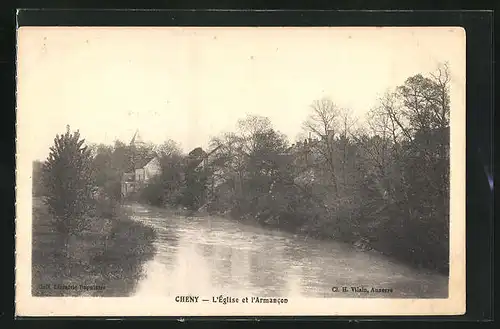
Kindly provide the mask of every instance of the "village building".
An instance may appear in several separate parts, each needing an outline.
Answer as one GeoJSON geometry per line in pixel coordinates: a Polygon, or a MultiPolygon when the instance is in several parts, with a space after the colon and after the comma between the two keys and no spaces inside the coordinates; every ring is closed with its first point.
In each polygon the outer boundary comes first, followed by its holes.
{"type": "MultiPolygon", "coordinates": [[[[157,154],[153,152],[152,154],[139,156],[135,154],[132,155],[133,159],[131,160],[133,166],[129,172],[123,174],[121,185],[121,193],[123,197],[126,197],[133,193],[138,191],[146,185],[153,178],[161,173],[161,167],[159,158],[157,154]]],[[[134,150],[145,146],[145,144],[137,130],[130,143],[134,150]]]]}
{"type": "Polygon", "coordinates": [[[291,157],[292,155],[293,162],[296,168],[300,171],[311,167],[318,161],[319,155],[317,150],[318,144],[320,140],[313,138],[310,135],[309,138],[297,142],[291,146],[288,152],[291,157]]]}
{"type": "MultiPolygon", "coordinates": [[[[196,172],[200,173],[204,172],[208,173],[207,178],[207,191],[206,200],[211,200],[215,190],[226,183],[226,179],[228,175],[227,170],[224,164],[224,158],[219,158],[217,155],[223,145],[219,145],[207,153],[200,147],[193,149],[188,155],[185,160],[186,167],[196,172]]],[[[234,184],[239,185],[237,178],[233,177],[234,184]]]]}

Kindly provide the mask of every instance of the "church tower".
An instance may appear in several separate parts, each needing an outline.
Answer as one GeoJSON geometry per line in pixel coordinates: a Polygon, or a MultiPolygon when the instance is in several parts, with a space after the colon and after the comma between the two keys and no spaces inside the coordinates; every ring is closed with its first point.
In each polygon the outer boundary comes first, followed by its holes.
{"type": "Polygon", "coordinates": [[[130,160],[131,170],[134,171],[141,162],[141,160],[143,157],[143,150],[145,146],[146,145],[141,136],[138,129],[137,129],[134,134],[130,142],[130,160]]]}
{"type": "Polygon", "coordinates": [[[145,146],[145,143],[140,135],[139,130],[137,129],[130,143],[131,146],[142,147],[140,146],[145,146]]]}

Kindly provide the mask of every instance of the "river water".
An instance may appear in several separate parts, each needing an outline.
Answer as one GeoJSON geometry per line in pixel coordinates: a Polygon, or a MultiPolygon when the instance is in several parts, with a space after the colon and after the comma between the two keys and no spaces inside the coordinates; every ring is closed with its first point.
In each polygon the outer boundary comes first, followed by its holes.
{"type": "Polygon", "coordinates": [[[143,275],[137,285],[135,296],[168,297],[191,294],[196,295],[245,294],[264,297],[324,297],[425,298],[446,298],[448,293],[448,278],[439,274],[422,272],[395,262],[373,251],[357,251],[349,245],[333,241],[321,241],[292,234],[249,225],[221,217],[187,217],[173,214],[167,210],[136,204],[131,204],[126,207],[133,213],[132,218],[154,228],[157,234],[155,257],[143,265],[143,275]],[[388,290],[372,292],[372,288],[388,290]],[[338,287],[339,292],[333,292],[332,287],[338,287]],[[342,287],[346,287],[347,292],[342,292],[342,287]],[[356,293],[351,287],[359,288],[356,293]]]}

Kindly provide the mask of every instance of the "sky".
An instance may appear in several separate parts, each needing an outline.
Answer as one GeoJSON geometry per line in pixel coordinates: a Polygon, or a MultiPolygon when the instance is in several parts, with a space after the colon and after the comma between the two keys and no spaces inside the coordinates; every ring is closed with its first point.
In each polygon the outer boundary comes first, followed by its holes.
{"type": "Polygon", "coordinates": [[[415,74],[435,71],[440,63],[448,61],[452,75],[451,107],[462,100],[465,75],[465,32],[458,28],[276,28],[193,28],[171,27],[159,28],[23,27],[18,30],[17,69],[17,137],[33,159],[45,160],[56,134],[63,133],[67,124],[74,130],[79,129],[86,142],[111,144],[117,139],[129,142],[137,128],[144,140],[159,144],[172,138],[187,152],[199,146],[206,149],[211,136],[236,129],[236,121],[250,113],[269,117],[275,128],[294,141],[310,111],[310,105],[314,100],[329,96],[339,106],[351,109],[360,119],[377,104],[378,97],[388,90],[404,83],[405,79],[415,74]]]}

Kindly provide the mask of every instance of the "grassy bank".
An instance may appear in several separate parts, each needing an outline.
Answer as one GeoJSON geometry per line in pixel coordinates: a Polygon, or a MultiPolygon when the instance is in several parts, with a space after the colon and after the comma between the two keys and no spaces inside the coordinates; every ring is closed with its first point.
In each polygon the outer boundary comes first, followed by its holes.
{"type": "Polygon", "coordinates": [[[117,208],[114,218],[92,218],[91,225],[82,230],[74,231],[67,235],[57,232],[53,218],[49,214],[45,205],[40,199],[35,198],[33,204],[32,273],[32,295],[37,296],[78,296],[82,295],[99,296],[127,296],[133,293],[137,281],[141,278],[142,266],[147,260],[151,259],[155,251],[153,243],[155,237],[153,229],[132,220],[125,213],[117,208]]]}

